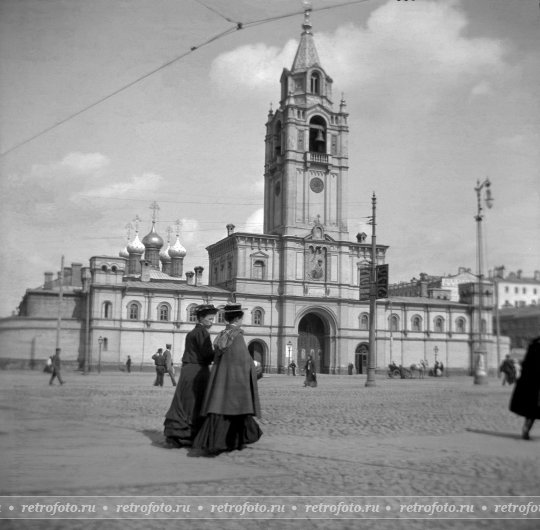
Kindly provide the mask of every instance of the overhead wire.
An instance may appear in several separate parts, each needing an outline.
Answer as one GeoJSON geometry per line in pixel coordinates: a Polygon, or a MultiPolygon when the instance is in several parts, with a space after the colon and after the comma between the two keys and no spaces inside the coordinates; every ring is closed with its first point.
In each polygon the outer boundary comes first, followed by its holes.
{"type": "MultiPolygon", "coordinates": [[[[214,8],[210,7],[200,0],[195,0],[200,4],[229,22],[236,25],[218,33],[200,44],[191,47],[189,50],[146,73],[86,106],[49,126],[28,138],[16,144],[10,148],[0,153],[0,158],[29,143],[34,140],[93,108],[110,99],[163,69],[182,59],[195,51],[239,30],[258,25],[273,22],[301,14],[305,11],[296,11],[292,13],[246,22],[235,21],[224,15],[214,8]]],[[[338,4],[314,9],[310,9],[311,12],[328,10],[355,4],[364,3],[371,0],[353,0],[338,4]]]]}

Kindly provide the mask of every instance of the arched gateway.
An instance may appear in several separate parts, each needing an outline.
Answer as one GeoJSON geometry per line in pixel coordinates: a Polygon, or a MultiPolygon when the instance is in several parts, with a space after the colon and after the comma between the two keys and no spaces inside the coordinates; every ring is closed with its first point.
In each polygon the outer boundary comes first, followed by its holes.
{"type": "Polygon", "coordinates": [[[311,355],[315,362],[318,373],[329,373],[336,362],[332,363],[331,346],[331,327],[328,321],[323,315],[313,312],[309,312],[300,319],[298,326],[298,364],[301,368],[305,365],[308,355],[311,355]]]}
{"type": "Polygon", "coordinates": [[[248,350],[255,361],[256,360],[261,363],[263,368],[263,372],[267,372],[267,364],[266,345],[263,341],[257,340],[252,340],[248,345],[248,350]]]}

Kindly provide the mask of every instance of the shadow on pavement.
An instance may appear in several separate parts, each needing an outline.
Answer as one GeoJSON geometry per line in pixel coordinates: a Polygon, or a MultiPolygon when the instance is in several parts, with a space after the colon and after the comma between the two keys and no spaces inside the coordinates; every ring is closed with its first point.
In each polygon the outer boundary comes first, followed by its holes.
{"type": "Polygon", "coordinates": [[[140,432],[144,435],[152,442],[151,445],[157,447],[164,449],[170,449],[171,447],[166,442],[162,431],[154,430],[143,430],[138,432],[140,432]]]}
{"type": "Polygon", "coordinates": [[[468,432],[483,434],[505,438],[517,439],[521,439],[521,435],[517,433],[505,433],[501,432],[484,430],[478,429],[466,428],[465,430],[468,432]]]}

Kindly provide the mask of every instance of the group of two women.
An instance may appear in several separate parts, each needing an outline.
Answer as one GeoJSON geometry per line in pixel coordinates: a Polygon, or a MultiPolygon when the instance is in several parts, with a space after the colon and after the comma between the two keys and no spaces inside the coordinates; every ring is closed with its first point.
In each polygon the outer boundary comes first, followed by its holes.
{"type": "Polygon", "coordinates": [[[246,345],[241,327],[243,312],[240,304],[229,304],[222,310],[227,327],[219,333],[212,345],[209,330],[218,311],[213,305],[203,304],[196,308],[197,325],[186,337],[180,380],[170,407],[166,415],[164,432],[167,443],[177,447],[191,447],[202,454],[212,454],[244,448],[246,444],[255,443],[263,434],[254,418],[260,415],[260,408],[255,365],[246,345]]]}

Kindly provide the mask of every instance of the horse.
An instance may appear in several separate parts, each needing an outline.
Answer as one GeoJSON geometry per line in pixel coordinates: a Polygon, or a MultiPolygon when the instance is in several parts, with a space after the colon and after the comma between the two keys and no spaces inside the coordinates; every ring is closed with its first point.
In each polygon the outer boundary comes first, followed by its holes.
{"type": "Polygon", "coordinates": [[[425,373],[427,368],[427,363],[423,360],[422,359],[419,363],[415,363],[410,366],[410,369],[412,373],[418,372],[418,378],[424,379],[423,378],[425,377],[425,373]]]}

